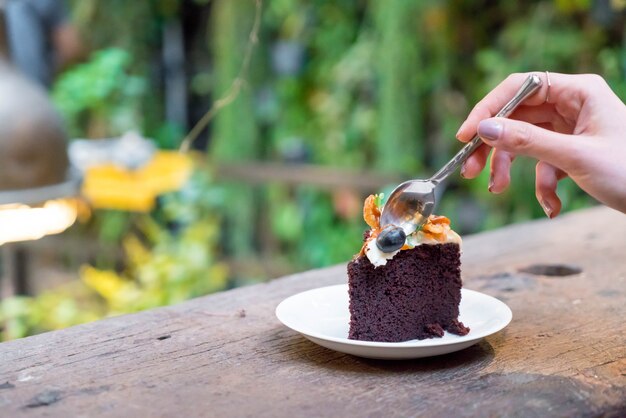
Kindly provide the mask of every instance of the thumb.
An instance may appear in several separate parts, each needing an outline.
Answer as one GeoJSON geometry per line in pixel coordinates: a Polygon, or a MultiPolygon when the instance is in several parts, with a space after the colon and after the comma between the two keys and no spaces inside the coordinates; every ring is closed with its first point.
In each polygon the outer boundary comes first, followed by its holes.
{"type": "Polygon", "coordinates": [[[573,135],[567,135],[548,130],[523,121],[503,118],[491,118],[483,120],[479,123],[477,133],[488,145],[517,155],[523,155],[532,157],[538,160],[542,160],[566,170],[573,165],[580,155],[583,148],[581,139],[573,135]]]}

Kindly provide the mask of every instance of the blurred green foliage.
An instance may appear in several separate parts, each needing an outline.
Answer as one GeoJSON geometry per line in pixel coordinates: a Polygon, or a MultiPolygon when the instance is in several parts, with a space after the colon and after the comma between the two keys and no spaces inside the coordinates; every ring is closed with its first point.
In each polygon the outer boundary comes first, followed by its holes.
{"type": "Polygon", "coordinates": [[[132,58],[127,51],[117,48],[109,48],[95,52],[89,61],[74,68],[59,76],[54,85],[52,96],[57,107],[65,119],[69,134],[73,137],[97,137],[118,136],[141,125],[140,102],[147,88],[146,78],[128,73],[132,58]]]}
{"type": "MultiPolygon", "coordinates": [[[[626,40],[617,3],[582,0],[535,0],[526,2],[451,0],[418,1],[392,0],[276,0],[264,2],[261,29],[245,88],[233,103],[221,111],[213,122],[207,153],[209,165],[260,160],[278,164],[309,164],[404,177],[424,177],[433,173],[461,147],[453,136],[473,105],[511,72],[540,71],[601,73],[622,99],[626,99],[626,40]]],[[[95,213],[101,243],[124,248],[125,267],[115,269],[114,259],[104,258],[84,281],[38,297],[9,299],[0,305],[5,339],[110,315],[171,303],[271,274],[262,265],[285,266],[284,273],[347,261],[359,249],[362,230],[361,203],[368,192],[347,185],[331,192],[306,184],[291,187],[280,181],[261,186],[212,180],[209,168],[202,168],[186,188],[166,198],[154,214],[138,216],[115,212],[95,213]],[[249,262],[252,268],[225,270],[224,259],[233,263],[249,262]]],[[[73,15],[95,50],[89,61],[62,74],[54,87],[54,97],[75,136],[112,135],[133,128],[155,138],[161,147],[177,146],[181,129],[163,121],[163,91],[151,67],[160,47],[163,24],[182,17],[190,3],[179,0],[132,2],[121,0],[74,0],[73,15]],[[110,19],[111,10],[123,18],[110,19]]],[[[207,108],[227,90],[240,69],[254,14],[254,1],[197,0],[192,3],[205,12],[205,29],[192,36],[190,58],[207,56],[211,66],[188,64],[190,93],[207,108]]],[[[521,158],[514,163],[510,190],[497,196],[487,192],[488,172],[473,180],[451,179],[437,212],[452,218],[453,227],[463,235],[545,215],[534,197],[534,162],[521,158]]],[[[578,209],[593,202],[570,181],[564,180],[558,188],[566,210],[578,209]]]]}

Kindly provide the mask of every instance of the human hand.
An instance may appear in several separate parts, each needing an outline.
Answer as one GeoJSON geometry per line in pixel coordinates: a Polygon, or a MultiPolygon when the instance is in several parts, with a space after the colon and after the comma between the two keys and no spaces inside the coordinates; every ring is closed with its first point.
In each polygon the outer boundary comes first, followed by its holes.
{"type": "Polygon", "coordinates": [[[558,181],[568,176],[586,192],[604,204],[626,213],[626,107],[599,75],[570,75],[554,73],[549,74],[549,84],[545,73],[540,75],[544,82],[540,90],[519,106],[509,119],[491,117],[513,96],[529,74],[512,74],[488,94],[474,107],[457,133],[457,138],[464,142],[470,141],[477,131],[484,143],[465,163],[461,170],[461,175],[466,178],[475,178],[485,166],[487,158],[492,148],[489,190],[495,194],[505,190],[510,182],[510,166],[516,155],[530,156],[538,160],[536,168],[536,196],[548,217],[552,218],[558,215],[561,209],[561,202],[556,193],[558,181]]]}

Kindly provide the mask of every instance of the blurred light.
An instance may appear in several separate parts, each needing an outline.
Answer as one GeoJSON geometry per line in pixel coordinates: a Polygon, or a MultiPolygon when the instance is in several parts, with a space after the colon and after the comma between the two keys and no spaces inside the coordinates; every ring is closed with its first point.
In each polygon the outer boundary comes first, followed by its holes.
{"type": "Polygon", "coordinates": [[[10,242],[36,240],[41,238],[46,235],[61,233],[75,222],[77,215],[77,203],[75,199],[60,199],[48,201],[39,206],[32,206],[21,204],[14,204],[0,205],[0,245],[10,242]]]}

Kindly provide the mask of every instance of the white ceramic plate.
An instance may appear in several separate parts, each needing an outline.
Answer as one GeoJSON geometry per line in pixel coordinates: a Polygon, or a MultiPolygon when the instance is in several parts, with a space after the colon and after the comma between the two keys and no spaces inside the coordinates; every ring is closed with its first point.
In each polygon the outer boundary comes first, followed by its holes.
{"type": "Polygon", "coordinates": [[[276,315],[283,324],[296,331],[315,343],[333,350],[362,357],[381,359],[405,359],[425,357],[445,354],[464,349],[478,342],[483,338],[499,331],[508,325],[512,318],[512,313],[507,305],[495,298],[472,290],[462,289],[459,320],[471,329],[467,336],[459,336],[446,332],[442,338],[409,341],[397,343],[359,341],[347,339],[350,315],[348,308],[348,285],[344,284],[314,289],[291,296],[280,303],[276,309],[276,315]]]}

